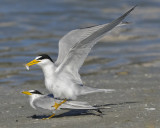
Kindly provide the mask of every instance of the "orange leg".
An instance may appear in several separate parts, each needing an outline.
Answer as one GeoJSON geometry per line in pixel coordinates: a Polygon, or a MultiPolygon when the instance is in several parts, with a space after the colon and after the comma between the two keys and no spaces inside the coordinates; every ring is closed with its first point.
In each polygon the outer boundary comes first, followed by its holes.
{"type": "Polygon", "coordinates": [[[42,120],[44,120],[52,118],[52,117],[56,115],[54,114],[53,114],[47,118],[43,118],[42,120]]]}
{"type": "MultiPolygon", "coordinates": [[[[63,101],[59,103],[59,104],[55,102],[55,104],[51,107],[54,107],[56,111],[58,108],[58,107],[67,101],[65,98],[63,101]]],[[[43,118],[43,120],[49,119],[53,117],[54,116],[56,115],[54,114],[52,115],[51,116],[47,118],[43,118]]]]}
{"type": "Polygon", "coordinates": [[[55,102],[55,104],[51,107],[54,107],[56,111],[58,108],[58,107],[67,101],[65,98],[63,101],[59,103],[59,104],[55,102]]]}

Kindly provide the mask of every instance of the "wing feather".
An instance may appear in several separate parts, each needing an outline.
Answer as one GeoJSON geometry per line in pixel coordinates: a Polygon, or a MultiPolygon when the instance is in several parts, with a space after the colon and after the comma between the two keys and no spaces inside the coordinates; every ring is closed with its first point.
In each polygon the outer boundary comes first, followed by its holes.
{"type": "Polygon", "coordinates": [[[43,96],[42,96],[36,99],[36,101],[35,99],[33,103],[36,108],[40,108],[49,110],[53,110],[53,107],[50,107],[54,105],[55,101],[55,99],[51,97],[45,95],[43,96]]]}
{"type": "MultiPolygon", "coordinates": [[[[54,99],[54,97],[46,95],[44,95],[40,97],[36,99],[35,99],[33,103],[34,105],[37,109],[42,109],[40,110],[44,109],[54,111],[54,107],[51,106],[53,106],[55,102],[59,103],[64,100],[60,100],[54,99]]],[[[61,109],[97,109],[97,108],[90,105],[89,104],[88,102],[76,101],[68,101],[64,103],[58,108],[61,109]]]]}
{"type": "MultiPolygon", "coordinates": [[[[96,31],[102,28],[106,25],[108,24],[108,23],[106,24],[98,25],[90,27],[79,29],[73,30],[66,34],[65,36],[60,39],[59,44],[59,50],[58,57],[55,63],[56,66],[57,64],[57,66],[61,64],[66,56],[69,52],[72,47],[76,44],[79,43],[86,38],[96,31]]],[[[127,22],[123,22],[118,26],[122,26],[128,24],[127,22]]]]}
{"type": "Polygon", "coordinates": [[[66,71],[71,73],[75,79],[80,79],[79,73],[78,73],[80,68],[84,62],[84,61],[91,49],[97,42],[100,38],[101,38],[109,31],[119,24],[130,12],[134,10],[135,7],[132,8],[124,14],[115,20],[108,24],[100,25],[102,26],[93,27],[87,29],[87,33],[83,32],[86,34],[82,34],[81,37],[82,40],[76,40],[80,42],[74,44],[72,48],[71,47],[68,53],[65,57],[61,64],[58,67],[56,71],[58,73],[63,72],[61,71],[66,71]]]}

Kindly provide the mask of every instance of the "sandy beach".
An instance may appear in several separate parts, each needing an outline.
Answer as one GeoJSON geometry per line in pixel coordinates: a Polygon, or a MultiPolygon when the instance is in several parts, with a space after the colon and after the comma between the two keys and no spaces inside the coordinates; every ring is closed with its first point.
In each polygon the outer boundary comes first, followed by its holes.
{"type": "Polygon", "coordinates": [[[48,0],[31,1],[27,0],[9,0],[5,1],[1,1],[0,8],[0,13],[1,17],[0,24],[0,72],[0,128],[160,128],[160,35],[159,31],[160,25],[160,0],[150,0],[140,1],[142,0],[126,1],[122,0],[117,2],[117,0],[108,1],[104,0],[96,1],[87,0],[83,1],[64,0],[60,1],[48,0]],[[80,71],[84,84],[91,87],[111,89],[115,89],[115,92],[107,94],[103,93],[96,93],[78,97],[77,101],[86,101],[93,105],[105,105],[107,109],[102,109],[103,115],[99,116],[95,111],[58,111],[55,117],[49,120],[42,120],[42,118],[50,116],[53,113],[47,113],[38,111],[30,107],[28,97],[20,92],[36,89],[45,94],[49,94],[44,85],[44,80],[42,70],[37,66],[32,66],[30,72],[26,70],[24,65],[32,60],[39,54],[48,54],[56,62],[58,51],[58,41],[67,33],[72,30],[96,25],[108,23],[117,18],[135,5],[138,5],[130,15],[125,18],[124,22],[129,22],[130,24],[117,28],[109,33],[93,48],[82,67],[80,71]]]}
{"type": "Polygon", "coordinates": [[[160,77],[159,71],[160,67],[160,62],[156,61],[157,62],[130,65],[122,67],[119,69],[114,69],[105,70],[101,73],[96,75],[90,75],[82,77],[86,85],[89,85],[93,87],[106,88],[111,88],[117,91],[109,94],[101,93],[91,94],[86,96],[82,96],[77,99],[82,100],[88,101],[91,105],[98,104],[96,105],[105,104],[110,108],[102,110],[103,116],[101,117],[96,115],[95,111],[71,111],[59,114],[58,114],[53,118],[49,120],[42,120],[41,118],[49,115],[51,113],[41,113],[31,108],[28,101],[28,97],[21,94],[21,91],[30,89],[34,89],[39,88],[40,91],[47,93],[44,86],[35,84],[31,85],[14,86],[10,87],[0,86],[0,102],[1,100],[0,108],[1,112],[0,121],[0,128],[7,128],[11,127],[16,128],[44,128],[48,127],[63,128],[70,128],[72,127],[79,128],[85,127],[100,128],[157,128],[160,124],[159,118],[160,116],[160,100],[159,102],[160,93],[159,89],[160,77]]]}

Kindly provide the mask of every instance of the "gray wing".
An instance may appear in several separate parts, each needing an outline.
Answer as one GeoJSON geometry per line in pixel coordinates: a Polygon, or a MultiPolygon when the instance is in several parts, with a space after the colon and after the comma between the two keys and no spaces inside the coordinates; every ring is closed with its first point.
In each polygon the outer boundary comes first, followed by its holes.
{"type": "Polygon", "coordinates": [[[36,99],[35,99],[33,103],[36,108],[40,108],[49,110],[53,110],[53,107],[50,107],[54,105],[55,101],[56,100],[52,97],[48,96],[44,95],[46,96],[42,96],[36,99]]]}
{"type": "MultiPolygon", "coordinates": [[[[82,38],[84,39],[79,41],[81,42],[76,43],[69,51],[69,52],[66,56],[63,61],[58,67],[56,71],[57,73],[66,72],[64,71],[71,73],[75,79],[79,80],[80,79],[79,76],[80,78],[78,71],[79,73],[79,68],[81,67],[84,62],[84,61],[91,49],[97,42],[100,38],[101,38],[109,31],[119,24],[130,12],[134,10],[135,7],[132,8],[120,17],[117,19],[108,24],[102,25],[100,26],[96,26],[100,29],[94,28],[90,28],[87,36],[86,37],[88,38],[82,38]]],[[[85,34],[82,36],[85,36],[86,32],[85,34]]]]}
{"type": "MultiPolygon", "coordinates": [[[[52,107],[55,103],[55,102],[59,103],[64,100],[59,100],[55,99],[51,96],[44,95],[46,96],[42,96],[34,100],[33,105],[34,103],[34,106],[38,109],[42,109],[40,110],[44,109],[53,111],[55,110],[54,107],[52,107]]],[[[68,101],[64,103],[57,109],[97,109],[97,108],[90,105],[86,102],[76,101],[68,101]]]]}
{"type": "Polygon", "coordinates": [[[94,109],[98,109],[97,108],[90,105],[89,104],[88,102],[74,101],[68,101],[66,102],[60,106],[60,109],[84,109],[82,110],[86,109],[88,110],[91,109],[89,110],[93,109],[96,110],[94,109]]]}
{"type": "MultiPolygon", "coordinates": [[[[66,56],[69,52],[72,47],[76,44],[81,42],[83,40],[88,37],[96,31],[102,28],[106,25],[109,23],[101,25],[100,25],[89,27],[86,28],[73,30],[68,33],[63,37],[60,39],[59,44],[59,50],[58,57],[55,63],[56,66],[60,65],[63,61],[66,56]]],[[[124,22],[120,23],[121,24],[117,26],[122,26],[128,24],[127,22],[124,22]]]]}

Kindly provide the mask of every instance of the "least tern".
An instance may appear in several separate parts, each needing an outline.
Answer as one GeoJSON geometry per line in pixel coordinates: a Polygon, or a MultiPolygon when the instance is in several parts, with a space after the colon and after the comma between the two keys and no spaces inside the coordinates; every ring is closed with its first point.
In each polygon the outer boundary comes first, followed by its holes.
{"type": "Polygon", "coordinates": [[[53,61],[48,55],[44,54],[40,55],[37,57],[32,61],[26,64],[26,68],[29,69],[29,66],[36,64],[39,65],[42,69],[44,74],[45,80],[45,85],[48,90],[56,97],[54,98],[64,99],[64,102],[69,99],[74,100],[80,95],[83,95],[96,92],[111,92],[115,90],[111,89],[99,89],[85,86],[82,82],[79,72],[79,70],[88,54],[93,46],[108,32],[116,26],[121,23],[121,22],[130,12],[134,10],[135,6],[118,18],[110,23],[96,26],[82,29],[79,29],[73,30],[65,35],[59,42],[59,52],[58,57],[55,63],[53,61]]]}
{"type": "Polygon", "coordinates": [[[81,110],[79,109],[88,110],[95,110],[101,113],[101,112],[98,107],[94,107],[90,105],[86,102],[76,101],[66,101],[64,104],[62,100],[55,99],[53,95],[51,94],[47,95],[43,95],[42,93],[37,90],[30,90],[28,91],[24,91],[21,93],[28,95],[29,95],[29,100],[31,107],[37,110],[44,111],[44,110],[47,111],[52,111],[54,114],[47,118],[43,118],[45,119],[49,119],[52,118],[55,114],[56,110],[74,110],[72,109],[81,110]],[[53,103],[57,103],[62,104],[59,108],[52,107],[53,105],[53,103]]]}

